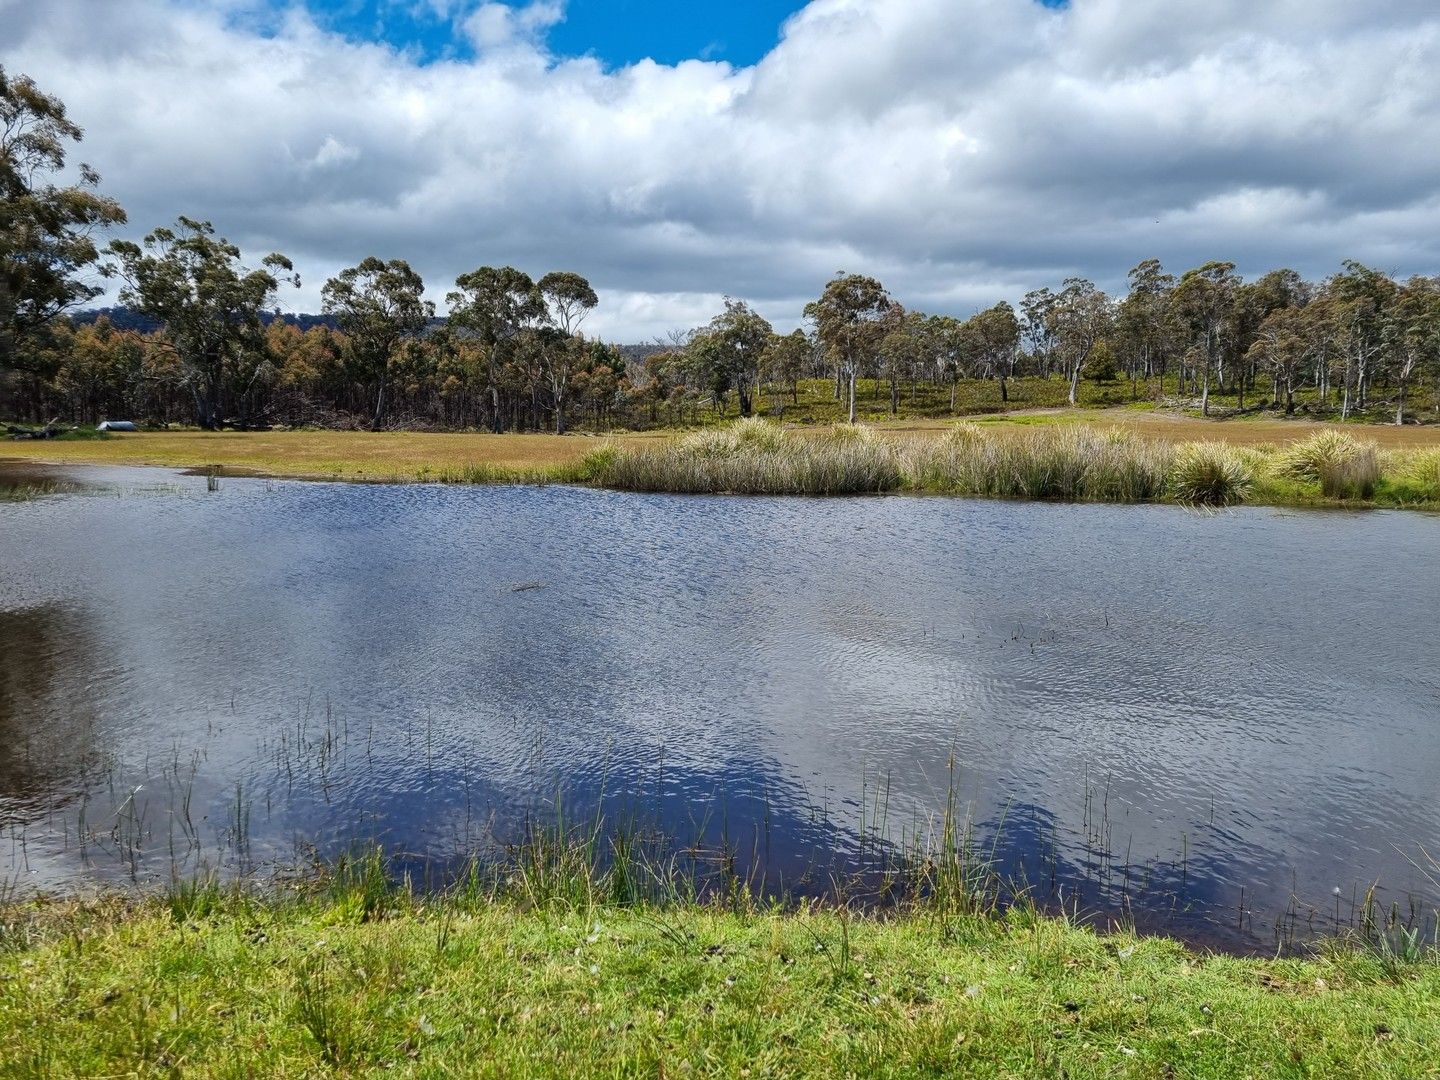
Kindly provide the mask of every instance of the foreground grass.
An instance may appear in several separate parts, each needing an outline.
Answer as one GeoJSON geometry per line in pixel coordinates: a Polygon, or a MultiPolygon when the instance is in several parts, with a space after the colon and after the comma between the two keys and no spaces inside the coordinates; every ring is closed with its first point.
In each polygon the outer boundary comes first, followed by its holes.
{"type": "Polygon", "coordinates": [[[920,912],[882,920],[834,911],[727,911],[687,903],[660,907],[528,902],[518,897],[422,899],[395,894],[379,905],[345,891],[291,900],[230,894],[177,902],[12,905],[0,914],[0,1072],[7,1076],[292,1076],[379,1071],[413,1076],[1052,1076],[1057,1077],[1440,1076],[1440,967],[1428,960],[1396,964],[1372,953],[1335,949],[1316,959],[1261,960],[1203,956],[1170,941],[1101,934],[1020,910],[1002,918],[920,912]]]}

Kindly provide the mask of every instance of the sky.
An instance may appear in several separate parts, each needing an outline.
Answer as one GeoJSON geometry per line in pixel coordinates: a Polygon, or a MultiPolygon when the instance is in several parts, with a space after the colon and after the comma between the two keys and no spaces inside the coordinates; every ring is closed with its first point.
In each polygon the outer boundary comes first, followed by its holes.
{"type": "Polygon", "coordinates": [[[91,163],[131,216],[121,234],[136,238],[181,214],[211,220],[253,263],[275,249],[295,259],[305,285],[281,297],[286,311],[317,311],[324,279],[370,255],[409,260],[439,303],[457,275],[485,264],[575,271],[592,280],[602,300],[585,329],[614,341],[646,341],[708,321],[728,294],[748,301],[785,331],[837,271],[872,273],[907,307],[961,315],[1077,274],[1122,292],[1129,267],[1152,256],[1177,272],[1215,258],[1232,259],[1248,277],[1285,265],[1318,279],[1352,258],[1397,274],[1440,272],[1440,9],[1432,0],[836,0],[669,4],[638,0],[0,0],[0,63],[62,98],[87,135],[72,159],[91,163]]]}
{"type": "MultiPolygon", "coordinates": [[[[677,3],[672,0],[573,0],[550,9],[563,14],[546,28],[546,44],[553,53],[564,56],[593,56],[612,69],[647,59],[674,65],[688,59],[723,60],[739,67],[756,63],[778,43],[782,22],[804,6],[802,0],[747,0],[743,3],[677,3]]],[[[474,59],[476,44],[465,31],[465,16],[476,6],[428,0],[309,0],[305,7],[316,23],[356,41],[381,40],[414,53],[421,63],[447,58],[474,59]]]]}

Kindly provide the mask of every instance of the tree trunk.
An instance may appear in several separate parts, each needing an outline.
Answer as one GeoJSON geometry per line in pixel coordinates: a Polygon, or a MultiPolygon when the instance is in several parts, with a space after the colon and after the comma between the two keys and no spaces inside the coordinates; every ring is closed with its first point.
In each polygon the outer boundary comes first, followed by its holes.
{"type": "Polygon", "coordinates": [[[856,421],[856,372],[852,366],[848,374],[848,422],[853,425],[856,421]]]}
{"type": "Polygon", "coordinates": [[[898,415],[898,379],[892,376],[890,380],[890,399],[891,397],[890,411],[892,416],[898,415]]]}
{"type": "Polygon", "coordinates": [[[384,413],[386,388],[386,374],[382,371],[377,394],[375,409],[370,427],[371,432],[380,432],[384,413]]]}
{"type": "Polygon", "coordinates": [[[1078,388],[1078,381],[1080,373],[1080,365],[1074,365],[1071,370],[1069,382],[1068,402],[1071,407],[1077,406],[1078,388]]]}
{"type": "Polygon", "coordinates": [[[1002,404],[1008,403],[1008,395],[1006,378],[1003,373],[999,375],[999,386],[1002,404]]]}

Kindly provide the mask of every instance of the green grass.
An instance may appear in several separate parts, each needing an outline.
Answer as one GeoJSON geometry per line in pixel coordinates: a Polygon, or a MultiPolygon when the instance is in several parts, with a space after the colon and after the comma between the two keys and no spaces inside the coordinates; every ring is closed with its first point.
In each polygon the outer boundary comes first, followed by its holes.
{"type": "Polygon", "coordinates": [[[0,1074],[17,1077],[398,1075],[403,1076],[1043,1077],[1434,1076],[1440,1039],[1440,968],[1429,955],[1393,956],[1337,946],[1312,959],[1241,959],[1202,955],[1169,941],[1099,933],[1019,908],[1000,918],[923,909],[882,919],[838,910],[735,910],[690,903],[620,905],[603,899],[529,901],[519,889],[424,898],[356,879],[286,897],[230,891],[210,882],[187,893],[184,902],[105,900],[84,904],[14,904],[0,915],[0,1074]]]}
{"type": "MultiPolygon", "coordinates": [[[[896,417],[906,419],[973,417],[1030,409],[1062,409],[1068,407],[1068,384],[1065,379],[1024,376],[1007,381],[1007,400],[1002,400],[997,380],[967,379],[958,382],[952,410],[950,384],[901,382],[896,417]]],[[[1132,385],[1127,378],[1097,380],[1083,377],[1078,387],[1078,404],[1081,409],[1123,408],[1128,410],[1185,409],[1199,415],[1199,391],[1181,393],[1177,377],[1171,374],[1162,381],[1144,380],[1132,385]]],[[[789,423],[828,425],[846,419],[847,403],[836,396],[834,380],[806,379],[799,382],[793,399],[786,388],[770,387],[756,399],[756,410],[789,423]]],[[[1237,414],[1237,418],[1258,419],[1280,415],[1273,410],[1256,410],[1257,405],[1274,399],[1270,381],[1262,376],[1258,387],[1247,387],[1243,399],[1233,388],[1222,394],[1212,387],[1210,405],[1213,416],[1237,414]]],[[[857,418],[875,424],[891,417],[889,381],[878,379],[857,380],[857,418]]],[[[1412,386],[1407,416],[1431,422],[1440,420],[1440,402],[1428,384],[1412,386]]],[[[1298,416],[1338,420],[1338,397],[1323,403],[1313,388],[1296,392],[1298,416]]],[[[1392,423],[1395,409],[1388,391],[1377,389],[1373,407],[1351,413],[1353,423],[1392,423]]],[[[703,409],[696,418],[701,423],[725,422],[726,417],[703,409]]],[[[728,403],[728,419],[736,418],[733,397],[728,403]]]]}

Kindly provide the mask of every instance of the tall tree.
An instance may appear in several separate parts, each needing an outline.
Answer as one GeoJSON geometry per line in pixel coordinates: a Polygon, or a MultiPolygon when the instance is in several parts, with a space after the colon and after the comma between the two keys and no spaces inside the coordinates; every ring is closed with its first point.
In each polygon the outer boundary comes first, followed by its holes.
{"type": "Polygon", "coordinates": [[[814,352],[813,343],[803,330],[798,329],[787,335],[772,335],[762,358],[763,377],[773,385],[778,384],[787,387],[793,404],[798,404],[798,382],[805,374],[814,352]]]}
{"type": "Polygon", "coordinates": [[[1057,296],[1053,311],[1057,349],[1064,362],[1069,386],[1068,401],[1073,406],[1077,404],[1079,379],[1096,346],[1110,329],[1113,321],[1113,308],[1108,296],[1087,279],[1072,278],[1066,280],[1061,293],[1057,296]]]}
{"type": "Polygon", "coordinates": [[[1353,407],[1365,408],[1374,363],[1385,345],[1387,309],[1396,296],[1397,286],[1389,276],[1352,260],[1345,260],[1343,272],[1332,277],[1326,286],[1326,291],[1337,303],[1335,314],[1343,329],[1344,360],[1341,416],[1345,420],[1353,407]]]}
{"type": "Polygon", "coordinates": [[[1007,379],[1012,376],[1021,336],[1021,324],[1010,304],[1002,301],[993,307],[972,316],[965,325],[972,337],[976,358],[985,376],[994,378],[998,381],[1002,402],[1008,402],[1007,379]]]}
{"type": "Polygon", "coordinates": [[[1022,300],[1021,309],[1023,316],[1022,333],[1039,374],[1046,378],[1051,377],[1057,345],[1056,306],[1058,298],[1047,286],[1029,291],[1022,300]]]}
{"type": "Polygon", "coordinates": [[[276,304],[281,283],[300,285],[289,258],[274,252],[264,258],[260,269],[246,269],[238,247],[216,234],[211,223],[180,217],[177,229],[158,228],[144,238],[143,247],[128,241],[114,241],[109,246],[125,284],[120,293],[121,302],[164,324],[164,344],[175,351],[183,366],[185,383],[194,398],[196,424],[211,431],[227,422],[229,405],[243,402],[257,379],[266,369],[267,352],[262,315],[276,304]]]}
{"type": "Polygon", "coordinates": [[[579,274],[566,271],[555,271],[542,276],[537,287],[544,313],[539,345],[542,364],[551,389],[555,430],[557,434],[565,432],[564,408],[570,382],[577,363],[583,360],[584,342],[579,337],[580,327],[588,313],[598,305],[598,296],[587,280],[579,274]]]}
{"type": "Polygon", "coordinates": [[[736,392],[741,417],[751,416],[753,409],[753,397],[760,378],[762,360],[773,336],[772,325],[743,301],[725,297],[723,312],[693,334],[688,349],[703,379],[720,400],[732,389],[736,392]]]}
{"type": "Polygon", "coordinates": [[[347,349],[352,363],[363,379],[375,385],[371,430],[380,431],[387,405],[387,392],[391,363],[403,340],[421,333],[435,312],[434,304],[423,299],[423,280],[405,261],[396,259],[385,262],[373,256],[329,279],[322,288],[323,312],[335,317],[340,328],[347,336],[347,349]]]}
{"type": "Polygon", "coordinates": [[[1181,335],[1168,300],[1176,282],[1174,276],[1165,272],[1158,259],[1146,259],[1128,271],[1129,292],[1117,309],[1116,342],[1130,372],[1133,398],[1138,396],[1137,386],[1139,379],[1162,378],[1169,358],[1176,350],[1181,335]]]}
{"type": "Polygon", "coordinates": [[[118,202],[97,193],[99,175],[88,165],[80,164],[78,181],[70,185],[56,182],[65,165],[68,145],[82,140],[83,130],[68,118],[64,104],[24,76],[10,76],[0,66],[0,370],[19,365],[21,349],[59,314],[98,295],[103,289],[81,275],[101,257],[94,236],[96,231],[127,220],[118,202]]]}
{"type": "Polygon", "coordinates": [[[1390,359],[1390,374],[1397,386],[1395,425],[1403,425],[1408,389],[1412,379],[1418,371],[1440,369],[1440,278],[1415,276],[1401,286],[1387,312],[1386,334],[1390,359]]]}
{"type": "Polygon", "coordinates": [[[887,321],[893,302],[879,281],[870,277],[841,272],[828,283],[820,298],[806,305],[803,313],[815,323],[819,339],[835,362],[848,387],[848,421],[853,424],[856,418],[856,378],[861,368],[875,357],[888,330],[887,321]]]}
{"type": "Polygon", "coordinates": [[[1224,344],[1223,335],[1240,283],[1233,262],[1211,261],[1184,274],[1172,294],[1176,309],[1189,324],[1202,370],[1201,415],[1208,415],[1211,375],[1220,362],[1224,344]]]}
{"type": "Polygon", "coordinates": [[[498,378],[501,370],[516,359],[522,336],[534,327],[545,315],[544,303],[532,279],[526,273],[509,266],[497,268],[485,266],[456,278],[456,290],[447,294],[451,323],[474,334],[485,350],[487,367],[486,380],[491,399],[492,429],[498,433],[504,430],[504,420],[500,405],[498,378]]]}
{"type": "Polygon", "coordinates": [[[1271,374],[1277,402],[1282,389],[1285,395],[1285,415],[1292,415],[1295,409],[1294,398],[1295,383],[1311,351],[1311,338],[1306,309],[1298,307],[1280,307],[1271,312],[1262,323],[1246,354],[1251,360],[1268,368],[1271,374]]]}

